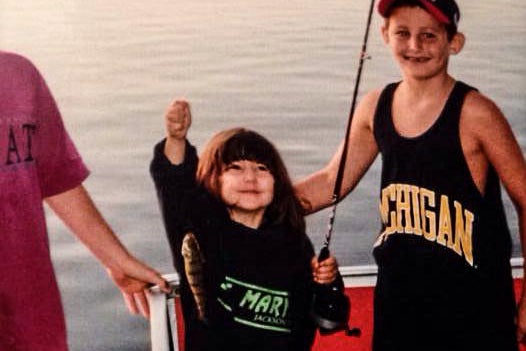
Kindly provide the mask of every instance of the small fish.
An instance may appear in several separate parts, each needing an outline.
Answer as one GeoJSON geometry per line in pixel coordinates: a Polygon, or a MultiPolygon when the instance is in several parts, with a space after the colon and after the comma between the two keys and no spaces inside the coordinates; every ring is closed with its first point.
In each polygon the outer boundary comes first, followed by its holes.
{"type": "Polygon", "coordinates": [[[195,236],[192,232],[189,232],[184,235],[181,251],[184,261],[185,273],[197,307],[198,319],[206,323],[205,307],[206,303],[204,280],[204,272],[203,267],[205,260],[200,248],[199,244],[195,236]]]}

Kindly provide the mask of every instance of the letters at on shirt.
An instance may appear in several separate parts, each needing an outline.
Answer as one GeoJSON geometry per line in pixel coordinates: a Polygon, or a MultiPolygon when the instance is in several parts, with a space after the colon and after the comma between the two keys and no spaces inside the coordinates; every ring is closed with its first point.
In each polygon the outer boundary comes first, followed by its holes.
{"type": "Polygon", "coordinates": [[[32,138],[36,132],[36,124],[24,123],[20,125],[8,124],[6,127],[1,129],[1,132],[7,134],[7,138],[0,138],[0,140],[7,140],[7,145],[0,146],[0,150],[3,154],[2,160],[5,165],[8,165],[25,162],[29,162],[34,160],[32,152],[32,138]]]}

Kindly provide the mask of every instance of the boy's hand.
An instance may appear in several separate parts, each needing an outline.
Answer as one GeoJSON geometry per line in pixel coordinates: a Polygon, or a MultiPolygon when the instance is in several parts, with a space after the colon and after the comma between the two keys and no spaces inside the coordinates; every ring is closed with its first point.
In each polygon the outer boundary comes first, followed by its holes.
{"type": "Polygon", "coordinates": [[[323,284],[329,284],[333,282],[336,278],[338,273],[338,265],[336,260],[333,256],[329,256],[328,258],[318,263],[317,257],[313,257],[311,261],[312,272],[313,274],[313,278],[316,283],[323,284]]]}
{"type": "Polygon", "coordinates": [[[168,139],[174,140],[181,141],[185,140],[188,130],[191,125],[191,115],[190,106],[188,102],[184,100],[180,99],[176,99],[169,105],[166,111],[165,116],[165,121],[167,136],[168,139]]]}

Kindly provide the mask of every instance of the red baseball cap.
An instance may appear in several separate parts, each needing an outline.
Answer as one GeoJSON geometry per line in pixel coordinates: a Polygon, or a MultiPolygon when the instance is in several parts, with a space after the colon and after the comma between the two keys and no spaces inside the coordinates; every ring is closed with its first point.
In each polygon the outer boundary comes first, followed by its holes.
{"type": "MultiPolygon", "coordinates": [[[[418,2],[436,19],[441,23],[446,24],[451,24],[456,28],[460,19],[460,11],[458,6],[454,0],[415,0],[418,2]]],[[[391,6],[398,0],[380,0],[378,7],[378,12],[384,17],[388,16],[391,6]]],[[[402,0],[401,2],[403,5],[404,1],[402,0]]]]}

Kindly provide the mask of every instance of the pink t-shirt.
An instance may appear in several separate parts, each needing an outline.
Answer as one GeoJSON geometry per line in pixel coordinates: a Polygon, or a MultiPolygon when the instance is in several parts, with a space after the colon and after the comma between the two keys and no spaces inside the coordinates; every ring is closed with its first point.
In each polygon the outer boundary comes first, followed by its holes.
{"type": "Polygon", "coordinates": [[[65,324],[59,292],[51,261],[43,207],[43,198],[60,193],[80,185],[87,176],[88,172],[65,129],[53,97],[37,69],[26,59],[18,55],[0,51],[0,350],[21,351],[67,351],[65,324]]]}

